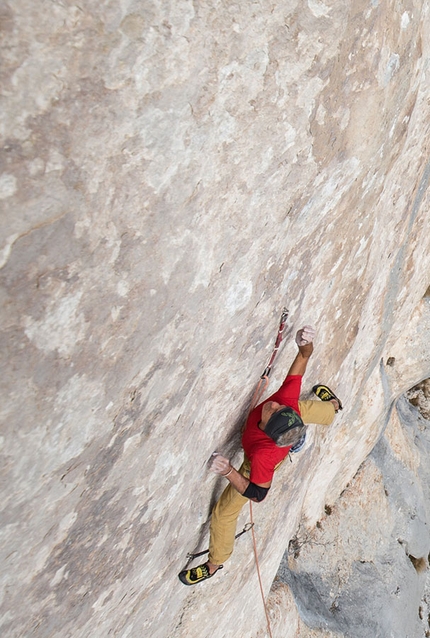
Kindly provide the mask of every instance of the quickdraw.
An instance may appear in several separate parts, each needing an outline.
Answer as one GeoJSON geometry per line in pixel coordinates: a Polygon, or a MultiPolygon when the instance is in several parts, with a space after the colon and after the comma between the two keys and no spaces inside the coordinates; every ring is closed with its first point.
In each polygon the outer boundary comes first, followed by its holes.
{"type": "MultiPolygon", "coordinates": [[[[206,554],[209,552],[209,548],[205,550],[197,553],[188,553],[186,557],[188,561],[194,560],[196,558],[206,554]]],[[[254,524],[253,522],[251,523],[246,523],[242,531],[235,535],[235,539],[239,538],[241,536],[247,532],[250,531],[254,524]]]]}
{"type": "Polygon", "coordinates": [[[262,379],[270,376],[271,370],[278,351],[283,338],[283,333],[285,326],[289,313],[288,309],[285,306],[282,311],[278,333],[276,339],[274,348],[269,362],[260,378],[262,379]]]}
{"type": "Polygon", "coordinates": [[[262,374],[258,383],[249,407],[247,418],[252,410],[255,408],[264,392],[268,386],[270,373],[283,338],[283,334],[285,326],[289,313],[288,309],[285,306],[282,311],[279,327],[273,350],[268,364],[262,374]]]}

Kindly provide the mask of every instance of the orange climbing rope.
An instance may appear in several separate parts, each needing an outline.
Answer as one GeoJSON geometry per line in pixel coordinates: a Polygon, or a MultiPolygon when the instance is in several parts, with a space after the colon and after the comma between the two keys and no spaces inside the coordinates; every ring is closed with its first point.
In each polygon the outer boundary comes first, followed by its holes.
{"type": "Polygon", "coordinates": [[[262,375],[260,378],[253,396],[251,402],[247,415],[245,422],[245,424],[250,413],[255,407],[258,403],[261,397],[267,388],[269,383],[269,379],[267,375],[262,375]],[[263,384],[264,381],[264,386],[263,384]]]}
{"type": "MultiPolygon", "coordinates": [[[[252,410],[255,408],[266,389],[269,383],[269,376],[283,337],[283,333],[288,315],[288,310],[284,307],[281,315],[281,319],[275,344],[269,363],[260,378],[250,404],[250,406],[245,423],[246,422],[252,410]]],[[[261,595],[265,612],[269,636],[272,638],[270,619],[265,599],[260,570],[258,556],[255,531],[254,530],[254,524],[252,506],[252,501],[249,499],[250,513],[250,520],[253,543],[254,554],[261,595]]]]}
{"type": "Polygon", "coordinates": [[[256,538],[254,529],[254,525],[252,509],[252,502],[253,501],[249,500],[250,509],[251,533],[252,531],[253,547],[255,560],[260,589],[262,599],[266,617],[268,631],[270,638],[273,638],[272,634],[271,629],[270,619],[266,603],[264,593],[261,576],[259,565],[257,549],[256,542],[256,538]]]}

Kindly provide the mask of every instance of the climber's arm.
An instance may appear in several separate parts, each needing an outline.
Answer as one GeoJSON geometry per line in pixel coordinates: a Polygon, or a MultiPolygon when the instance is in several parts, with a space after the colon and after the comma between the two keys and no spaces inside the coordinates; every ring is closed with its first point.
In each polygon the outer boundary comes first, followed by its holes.
{"type": "Polygon", "coordinates": [[[295,339],[299,350],[286,376],[295,376],[293,375],[303,376],[305,372],[310,357],[313,351],[313,340],[315,337],[315,330],[310,326],[305,326],[297,332],[295,339]]]}
{"type": "Polygon", "coordinates": [[[258,484],[252,482],[241,474],[229,464],[231,463],[226,458],[219,454],[215,454],[215,455],[211,468],[214,472],[223,476],[229,480],[232,485],[239,493],[255,502],[261,502],[266,496],[271,485],[271,481],[266,483],[258,484]]]}

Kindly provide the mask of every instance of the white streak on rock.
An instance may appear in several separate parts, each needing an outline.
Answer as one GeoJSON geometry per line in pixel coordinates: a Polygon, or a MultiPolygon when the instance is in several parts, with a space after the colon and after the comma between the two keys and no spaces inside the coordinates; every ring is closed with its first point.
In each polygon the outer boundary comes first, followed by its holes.
{"type": "Polygon", "coordinates": [[[12,196],[16,193],[17,189],[17,181],[15,176],[11,174],[7,173],[3,173],[0,177],[0,199],[6,199],[12,196]]]}
{"type": "Polygon", "coordinates": [[[18,237],[18,234],[14,234],[9,237],[5,246],[1,251],[0,249],[0,269],[6,264],[8,260],[14,243],[18,237]]]}
{"type": "Polygon", "coordinates": [[[328,16],[330,12],[330,8],[326,6],[323,2],[319,2],[316,0],[308,0],[308,7],[315,17],[326,17],[328,16]]]}
{"type": "Polygon", "coordinates": [[[64,156],[56,150],[52,149],[49,156],[49,159],[46,165],[46,171],[47,173],[55,171],[63,171],[66,162],[64,156]]]}
{"type": "Polygon", "coordinates": [[[226,308],[230,315],[234,315],[238,311],[246,306],[252,294],[252,285],[251,281],[239,280],[228,289],[226,304],[226,308]]]}
{"type": "Polygon", "coordinates": [[[129,283],[125,280],[121,280],[117,285],[117,291],[119,296],[124,297],[128,294],[130,287],[129,283]]]}
{"type": "Polygon", "coordinates": [[[401,20],[401,27],[403,30],[407,28],[409,26],[410,22],[410,18],[408,12],[405,11],[402,15],[401,20]]]}
{"type": "Polygon", "coordinates": [[[27,315],[24,320],[25,333],[31,342],[38,348],[47,352],[56,350],[63,355],[70,355],[73,351],[77,343],[83,339],[85,334],[85,320],[83,315],[77,312],[82,295],[82,291],[52,301],[43,319],[39,320],[34,320],[27,315]]]}

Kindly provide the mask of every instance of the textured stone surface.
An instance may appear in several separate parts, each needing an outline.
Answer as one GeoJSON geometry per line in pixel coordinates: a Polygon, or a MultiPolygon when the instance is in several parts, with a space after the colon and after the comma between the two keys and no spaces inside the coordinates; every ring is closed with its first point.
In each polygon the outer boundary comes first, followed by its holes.
{"type": "MultiPolygon", "coordinates": [[[[290,585],[305,623],[314,629],[317,636],[326,636],[326,630],[332,630],[346,638],[390,637],[395,638],[424,638],[429,635],[429,601],[430,499],[429,486],[430,422],[426,420],[403,398],[393,414],[386,432],[334,507],[327,506],[325,515],[312,532],[300,528],[281,564],[278,579],[290,585]]],[[[281,584],[276,580],[270,597],[276,600],[281,584]]],[[[278,636],[285,635],[280,629],[278,636]]]]}
{"type": "Polygon", "coordinates": [[[419,409],[420,413],[428,420],[430,419],[430,411],[429,407],[430,399],[430,379],[425,379],[416,386],[409,391],[407,395],[410,402],[419,409]]]}
{"type": "Polygon", "coordinates": [[[188,550],[207,546],[206,521],[221,483],[207,471],[206,461],[215,448],[238,458],[237,432],[256,380],[267,362],[282,305],[290,307],[290,322],[271,384],[279,383],[293,354],[292,333],[305,322],[317,324],[319,337],[303,391],[320,379],[334,385],[347,406],[330,431],[312,430],[306,450],[279,473],[269,499],[256,510],[257,535],[265,592],[269,589],[286,546],[304,516],[311,527],[320,517],[325,503],[333,503],[382,434],[395,397],[430,375],[425,294],[429,284],[429,14],[427,2],[285,2],[281,4],[110,2],[55,3],[19,1],[2,3],[1,215],[2,485],[1,623],[4,636],[141,636],[150,633],[155,638],[201,635],[202,626],[215,637],[254,636],[265,626],[249,537],[243,536],[221,576],[191,591],[176,580],[188,550]]]}

